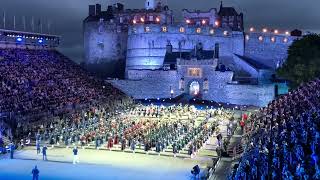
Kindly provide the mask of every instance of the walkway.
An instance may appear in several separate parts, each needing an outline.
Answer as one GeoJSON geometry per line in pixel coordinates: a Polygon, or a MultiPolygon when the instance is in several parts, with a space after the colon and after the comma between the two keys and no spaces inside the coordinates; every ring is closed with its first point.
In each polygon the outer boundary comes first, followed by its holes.
{"type": "MultiPolygon", "coordinates": [[[[238,160],[232,160],[232,158],[230,157],[222,157],[213,175],[210,179],[211,180],[223,180],[227,179],[228,176],[232,169],[234,164],[238,162],[238,160]]],[[[233,146],[241,142],[241,138],[242,132],[240,128],[241,127],[237,127],[233,136],[231,137],[230,142],[230,146],[233,146]]]]}

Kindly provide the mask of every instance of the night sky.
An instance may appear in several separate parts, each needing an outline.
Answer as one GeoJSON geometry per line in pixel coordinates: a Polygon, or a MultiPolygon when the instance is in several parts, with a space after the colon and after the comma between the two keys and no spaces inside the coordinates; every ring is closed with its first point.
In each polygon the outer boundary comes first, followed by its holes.
{"type": "MultiPolygon", "coordinates": [[[[81,0],[0,0],[0,7],[1,15],[0,28],[3,28],[2,21],[2,12],[6,11],[7,26],[8,30],[13,28],[13,16],[16,15],[17,30],[22,30],[22,16],[26,16],[28,30],[31,30],[31,18],[33,15],[36,25],[41,17],[43,25],[48,21],[52,24],[51,32],[62,36],[62,42],[60,50],[75,61],[79,62],[83,61],[83,53],[82,20],[88,15],[88,4],[102,3],[103,10],[106,10],[107,4],[118,2],[124,3],[126,8],[144,8],[144,0],[81,0]]],[[[320,13],[319,9],[320,5],[320,0],[223,0],[225,6],[233,6],[239,11],[244,13],[245,25],[246,28],[253,26],[258,28],[263,27],[276,28],[284,30],[291,30],[295,28],[316,32],[320,32],[320,13]]],[[[176,16],[179,17],[180,9],[192,9],[209,10],[211,7],[218,8],[220,4],[220,0],[163,0],[163,2],[168,2],[169,8],[175,11],[176,16]]],[[[44,32],[47,32],[47,24],[43,26],[44,32]]]]}

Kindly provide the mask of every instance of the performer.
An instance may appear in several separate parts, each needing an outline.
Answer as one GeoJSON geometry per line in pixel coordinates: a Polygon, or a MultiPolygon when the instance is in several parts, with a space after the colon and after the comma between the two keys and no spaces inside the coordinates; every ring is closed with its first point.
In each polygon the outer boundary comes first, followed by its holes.
{"type": "Polygon", "coordinates": [[[13,158],[15,147],[12,141],[9,145],[10,151],[10,159],[14,159],[13,158]]]}
{"type": "Polygon", "coordinates": [[[156,151],[160,157],[161,146],[161,142],[157,141],[156,146],[156,151]]]}
{"type": "Polygon", "coordinates": [[[188,153],[190,156],[190,158],[192,158],[193,150],[193,145],[191,143],[189,146],[188,153]]]}
{"type": "Polygon", "coordinates": [[[107,147],[110,151],[113,146],[113,139],[110,133],[108,140],[108,142],[107,147]]]}
{"type": "Polygon", "coordinates": [[[135,139],[134,137],[131,142],[131,149],[133,152],[134,154],[135,152],[136,144],[135,139]]]}
{"type": "Polygon", "coordinates": [[[115,145],[119,143],[119,138],[118,134],[116,134],[114,139],[114,143],[115,145]]]}
{"type": "Polygon", "coordinates": [[[73,164],[79,163],[78,150],[76,145],[73,150],[73,164]]]}
{"type": "Polygon", "coordinates": [[[41,152],[40,148],[40,144],[39,140],[36,140],[36,144],[37,154],[40,154],[40,150],[41,152]]]}
{"type": "Polygon", "coordinates": [[[126,140],[123,136],[121,143],[121,150],[124,151],[126,147],[126,140]]]}
{"type": "Polygon", "coordinates": [[[42,149],[43,159],[43,160],[47,161],[47,147],[45,144],[42,149]]]}
{"type": "Polygon", "coordinates": [[[179,152],[177,150],[177,146],[175,142],[173,145],[173,151],[174,157],[176,157],[176,153],[179,152]]]}

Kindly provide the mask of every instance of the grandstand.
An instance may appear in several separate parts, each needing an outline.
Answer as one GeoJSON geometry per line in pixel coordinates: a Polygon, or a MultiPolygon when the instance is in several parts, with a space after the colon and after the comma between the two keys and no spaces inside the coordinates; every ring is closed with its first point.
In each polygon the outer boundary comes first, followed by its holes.
{"type": "MultiPolygon", "coordinates": [[[[91,76],[78,65],[62,54],[55,49],[60,41],[58,36],[49,35],[16,31],[0,30],[0,106],[0,120],[15,129],[23,126],[28,123],[44,120],[50,121],[55,117],[67,114],[97,104],[108,104],[107,108],[110,113],[114,111],[116,107],[121,109],[120,103],[124,104],[125,100],[131,100],[125,94],[103,81],[91,76]]],[[[15,134],[11,134],[10,136],[11,140],[15,134]]]]}
{"type": "Polygon", "coordinates": [[[320,78],[313,81],[302,85],[297,89],[286,95],[282,96],[254,115],[247,121],[247,126],[252,127],[251,131],[247,140],[245,151],[234,171],[230,177],[230,179],[310,179],[320,179],[319,161],[320,151],[320,86],[320,78]]]}

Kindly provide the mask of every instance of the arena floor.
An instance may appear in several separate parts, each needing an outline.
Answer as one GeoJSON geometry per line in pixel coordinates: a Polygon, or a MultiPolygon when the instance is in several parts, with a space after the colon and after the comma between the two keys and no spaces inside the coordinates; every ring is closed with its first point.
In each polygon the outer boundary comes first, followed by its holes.
{"type": "Polygon", "coordinates": [[[161,156],[128,153],[97,150],[81,149],[79,151],[80,164],[72,165],[72,149],[60,148],[48,149],[48,162],[42,161],[42,156],[36,154],[36,149],[31,149],[20,151],[15,153],[15,160],[10,160],[7,156],[0,160],[0,179],[31,179],[31,171],[34,166],[37,165],[40,171],[40,179],[69,179],[86,180],[94,178],[95,179],[117,179],[121,180],[134,179],[144,179],[148,180],[167,179],[177,180],[182,179],[192,179],[190,171],[193,166],[198,164],[202,167],[206,166],[207,161],[198,159],[165,157],[161,156]]]}

